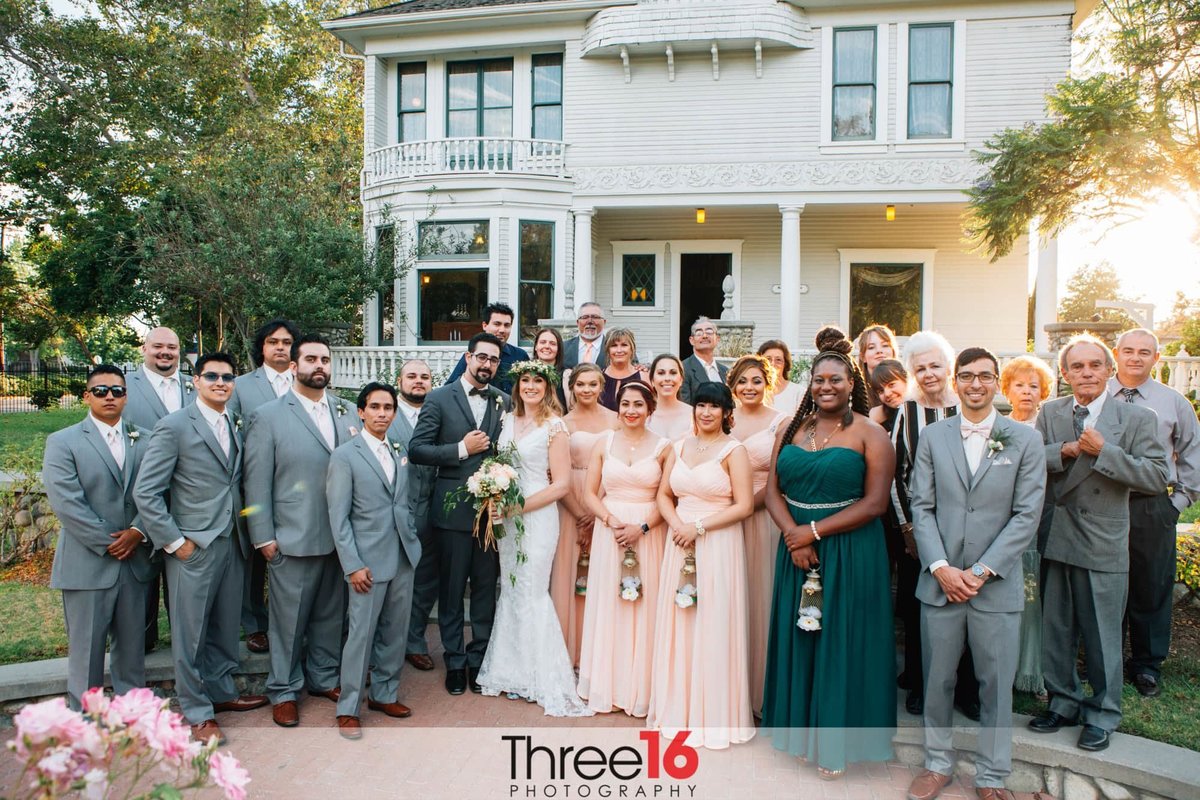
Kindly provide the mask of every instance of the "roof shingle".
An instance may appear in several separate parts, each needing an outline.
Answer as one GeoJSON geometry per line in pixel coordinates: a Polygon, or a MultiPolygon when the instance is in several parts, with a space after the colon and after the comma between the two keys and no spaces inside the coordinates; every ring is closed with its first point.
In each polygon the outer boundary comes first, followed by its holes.
{"type": "Polygon", "coordinates": [[[394,3],[377,8],[343,16],[337,19],[346,19],[367,18],[412,13],[464,9],[481,7],[520,5],[545,2],[551,2],[556,0],[403,0],[403,2],[394,3]]]}

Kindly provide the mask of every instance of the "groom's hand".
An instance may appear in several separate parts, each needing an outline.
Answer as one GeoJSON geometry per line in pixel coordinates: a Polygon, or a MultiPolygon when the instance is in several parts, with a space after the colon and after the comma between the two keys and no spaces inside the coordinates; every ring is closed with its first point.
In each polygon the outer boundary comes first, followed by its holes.
{"type": "Polygon", "coordinates": [[[474,455],[485,451],[490,448],[490,439],[484,431],[477,430],[473,430],[464,437],[462,441],[467,451],[468,455],[474,455]]]}

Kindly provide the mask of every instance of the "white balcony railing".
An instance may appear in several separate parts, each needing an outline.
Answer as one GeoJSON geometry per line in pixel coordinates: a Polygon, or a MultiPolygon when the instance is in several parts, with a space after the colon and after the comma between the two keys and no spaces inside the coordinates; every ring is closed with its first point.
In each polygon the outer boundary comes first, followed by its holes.
{"type": "Polygon", "coordinates": [[[486,137],[471,137],[409,142],[384,147],[367,153],[363,174],[364,187],[386,181],[449,173],[506,173],[558,177],[565,176],[565,144],[560,141],[486,137]]]}
{"type": "Polygon", "coordinates": [[[411,359],[421,359],[427,361],[434,379],[434,386],[440,385],[455,365],[465,350],[465,344],[458,347],[349,347],[337,346],[332,349],[332,381],[335,388],[358,389],[371,381],[382,380],[393,382],[404,362],[411,359]]]}

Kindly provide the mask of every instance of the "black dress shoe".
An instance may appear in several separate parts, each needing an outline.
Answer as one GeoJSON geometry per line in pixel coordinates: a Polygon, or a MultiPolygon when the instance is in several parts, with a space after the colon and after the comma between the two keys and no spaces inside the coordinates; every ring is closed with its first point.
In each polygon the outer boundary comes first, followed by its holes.
{"type": "Polygon", "coordinates": [[[478,682],[478,675],[481,668],[475,667],[468,667],[467,673],[469,680],[469,687],[472,692],[478,694],[482,694],[482,688],[478,682]]]}
{"type": "Polygon", "coordinates": [[[1160,686],[1156,677],[1146,673],[1139,673],[1134,676],[1132,681],[1134,686],[1141,696],[1146,697],[1157,697],[1160,693],[1160,686]]]}
{"type": "Polygon", "coordinates": [[[917,716],[923,715],[923,693],[911,689],[906,692],[905,707],[906,711],[911,714],[917,716]]]}
{"type": "Polygon", "coordinates": [[[454,695],[461,695],[465,693],[467,686],[467,673],[465,669],[449,669],[446,674],[445,687],[449,694],[454,695]]]}
{"type": "Polygon", "coordinates": [[[1109,745],[1109,732],[1097,726],[1089,724],[1085,724],[1077,742],[1077,747],[1090,751],[1100,751],[1106,749],[1109,745]]]}
{"type": "Polygon", "coordinates": [[[1074,726],[1079,724],[1078,718],[1067,718],[1055,712],[1047,712],[1041,716],[1031,719],[1028,725],[1030,729],[1040,733],[1052,733],[1057,731],[1064,726],[1074,726]]]}
{"type": "Polygon", "coordinates": [[[977,722],[981,720],[981,703],[977,700],[956,704],[956,708],[965,716],[970,719],[977,722]]]}

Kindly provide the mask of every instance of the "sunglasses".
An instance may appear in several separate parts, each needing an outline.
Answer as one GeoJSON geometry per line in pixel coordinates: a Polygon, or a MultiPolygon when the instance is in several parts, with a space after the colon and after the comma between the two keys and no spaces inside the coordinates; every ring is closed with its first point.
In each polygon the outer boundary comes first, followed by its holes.
{"type": "Polygon", "coordinates": [[[127,390],[125,386],[117,385],[112,386],[106,385],[96,385],[86,389],[93,397],[100,398],[106,397],[111,393],[116,400],[126,396],[127,390]]]}
{"type": "Polygon", "coordinates": [[[233,383],[237,375],[230,373],[204,372],[199,376],[204,380],[210,383],[215,383],[219,382],[228,383],[233,383]]]}

